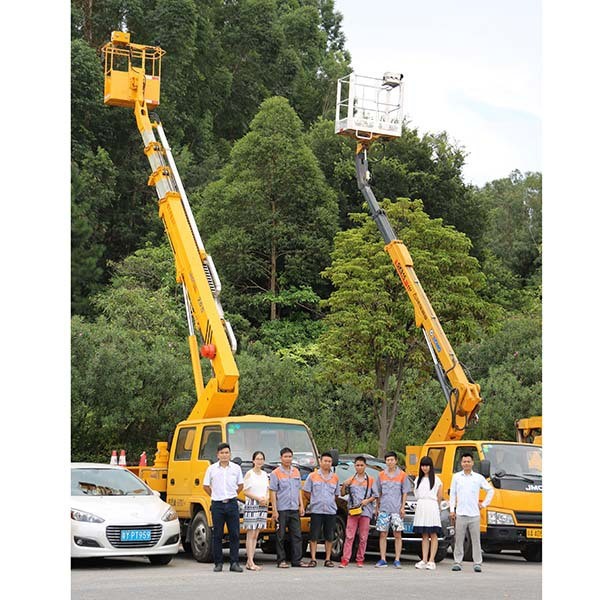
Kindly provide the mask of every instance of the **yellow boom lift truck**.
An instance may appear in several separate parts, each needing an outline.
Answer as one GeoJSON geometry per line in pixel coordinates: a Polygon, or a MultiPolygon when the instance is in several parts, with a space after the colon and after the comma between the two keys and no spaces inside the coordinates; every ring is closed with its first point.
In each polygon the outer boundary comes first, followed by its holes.
{"type": "MultiPolygon", "coordinates": [[[[420,458],[428,455],[431,459],[444,485],[444,497],[448,499],[452,475],[461,469],[460,458],[465,450],[473,453],[475,469],[491,481],[495,491],[492,503],[482,512],[481,535],[483,551],[519,550],[528,561],[539,562],[542,557],[542,498],[541,445],[500,441],[462,439],[467,427],[478,420],[477,412],[482,402],[479,385],[473,382],[457,358],[428,299],[416,274],[411,256],[405,244],[398,239],[384,211],[379,205],[369,183],[367,150],[376,140],[389,140],[401,136],[402,123],[403,75],[386,72],[381,79],[351,74],[338,80],[335,132],[356,140],[355,161],[358,185],[385,243],[385,247],[414,307],[416,325],[421,328],[433,360],[435,372],[446,400],[446,407],[424,446],[408,446],[406,453],[408,474],[417,475],[420,458]]],[[[467,540],[465,556],[470,560],[470,544],[467,540]]]]}
{"type": "MultiPolygon", "coordinates": [[[[200,562],[212,561],[210,498],[203,489],[204,472],[216,458],[217,445],[226,440],[230,445],[233,459],[246,471],[251,467],[251,453],[258,448],[265,453],[268,469],[277,466],[280,448],[288,446],[294,450],[294,458],[304,478],[317,465],[317,450],[311,432],[302,421],[258,415],[235,417],[229,416],[238,395],[238,370],[234,357],[237,344],[230,324],[225,320],[219,298],[221,285],[212,260],[205,250],[161,123],[156,113],[149,112],[159,106],[162,56],[166,53],[159,47],[131,43],[129,32],[114,31],[102,49],[104,65],[104,104],[133,109],[151,171],[148,184],[155,188],[158,198],[158,211],[174,254],[177,282],[181,283],[187,316],[192,367],[198,400],[187,418],[176,426],[171,443],[158,442],[154,466],[132,468],[177,511],[182,527],[182,545],[200,562]],[[205,384],[202,374],[196,331],[200,333],[202,342],[200,354],[211,363],[211,376],[205,384]]],[[[272,549],[274,542],[275,525],[269,508],[268,528],[263,532],[262,542],[272,549]]],[[[308,519],[302,520],[302,532],[308,532],[308,519]]]]}

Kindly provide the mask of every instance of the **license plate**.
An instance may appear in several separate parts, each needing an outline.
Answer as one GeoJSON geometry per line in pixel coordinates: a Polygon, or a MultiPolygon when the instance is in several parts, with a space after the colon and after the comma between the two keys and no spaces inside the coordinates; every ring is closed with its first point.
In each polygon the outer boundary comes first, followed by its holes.
{"type": "Polygon", "coordinates": [[[404,533],[413,533],[413,531],[414,523],[410,522],[411,523],[406,523],[405,521],[404,526],[404,533]]]}
{"type": "Polygon", "coordinates": [[[536,538],[541,539],[542,537],[542,529],[540,528],[527,528],[526,531],[526,537],[529,538],[536,538]]]}
{"type": "Polygon", "coordinates": [[[125,542],[144,541],[151,541],[151,530],[147,529],[137,529],[133,530],[121,530],[121,541],[125,542]]]}

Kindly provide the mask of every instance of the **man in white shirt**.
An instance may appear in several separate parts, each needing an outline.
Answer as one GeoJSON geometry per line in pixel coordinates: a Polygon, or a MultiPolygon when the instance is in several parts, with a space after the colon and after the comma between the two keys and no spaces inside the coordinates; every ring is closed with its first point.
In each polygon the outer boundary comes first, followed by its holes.
{"type": "Polygon", "coordinates": [[[237,572],[244,572],[239,563],[239,512],[237,496],[243,487],[243,478],[241,468],[237,464],[230,462],[231,455],[230,446],[226,443],[220,443],[217,448],[217,455],[218,461],[207,469],[202,486],[211,499],[211,511],[213,523],[213,551],[215,566],[213,570],[220,573],[223,568],[223,556],[222,545],[224,530],[224,524],[227,523],[229,535],[230,557],[230,571],[237,572]]]}
{"type": "Polygon", "coordinates": [[[489,505],[494,494],[494,489],[484,477],[472,470],[474,463],[471,452],[464,452],[461,458],[462,471],[455,473],[452,478],[450,492],[450,518],[455,527],[454,562],[452,571],[462,571],[461,565],[464,555],[464,542],[467,530],[470,534],[473,554],[474,572],[481,572],[482,557],[480,537],[480,510],[489,505]],[[479,490],[484,489],[487,493],[483,502],[479,502],[479,490]]]}

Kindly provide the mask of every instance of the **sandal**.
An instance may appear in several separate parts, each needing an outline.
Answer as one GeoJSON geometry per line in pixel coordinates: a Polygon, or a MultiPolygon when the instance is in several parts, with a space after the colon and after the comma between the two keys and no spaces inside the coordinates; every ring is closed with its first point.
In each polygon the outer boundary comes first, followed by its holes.
{"type": "Polygon", "coordinates": [[[258,571],[259,569],[260,568],[255,565],[246,565],[246,569],[250,571],[258,571]]]}
{"type": "Polygon", "coordinates": [[[312,559],[308,562],[307,566],[312,568],[317,566],[317,564],[316,560],[312,560],[312,559]]]}
{"type": "Polygon", "coordinates": [[[332,560],[327,560],[324,562],[324,566],[327,567],[333,567],[335,566],[332,560]]]}
{"type": "Polygon", "coordinates": [[[289,568],[289,564],[287,562],[283,561],[282,561],[276,566],[279,568],[289,568]]]}

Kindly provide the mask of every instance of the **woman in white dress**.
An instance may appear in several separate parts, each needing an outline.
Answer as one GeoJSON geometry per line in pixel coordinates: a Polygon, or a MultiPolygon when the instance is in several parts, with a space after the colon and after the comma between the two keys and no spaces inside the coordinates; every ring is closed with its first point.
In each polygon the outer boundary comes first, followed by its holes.
{"type": "Polygon", "coordinates": [[[442,534],[440,511],[440,504],[442,500],[442,483],[439,477],[435,476],[435,472],[432,459],[427,456],[421,459],[419,467],[419,474],[415,484],[415,496],[417,500],[414,521],[414,532],[422,534],[422,559],[414,566],[419,569],[427,569],[432,570],[436,568],[434,559],[438,546],[438,535],[442,534]]]}
{"type": "Polygon", "coordinates": [[[266,528],[269,492],[268,487],[269,482],[267,473],[262,468],[265,461],[265,456],[263,452],[257,451],[252,455],[253,468],[248,471],[244,478],[243,490],[245,495],[244,518],[244,527],[246,531],[246,552],[247,556],[246,569],[253,571],[262,570],[254,562],[254,558],[259,530],[266,528]]]}

